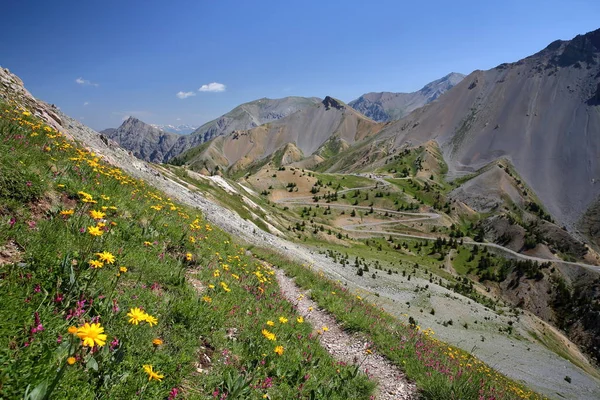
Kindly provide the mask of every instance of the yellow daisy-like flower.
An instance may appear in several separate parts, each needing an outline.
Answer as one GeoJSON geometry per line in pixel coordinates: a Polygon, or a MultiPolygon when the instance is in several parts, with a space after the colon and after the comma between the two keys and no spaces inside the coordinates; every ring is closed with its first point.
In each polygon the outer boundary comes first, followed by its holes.
{"type": "Polygon", "coordinates": [[[162,345],[164,343],[162,339],[158,338],[154,338],[156,339],[153,339],[152,344],[157,347],[158,346],[162,345]]]}
{"type": "Polygon", "coordinates": [[[313,307],[311,306],[309,307],[308,308],[309,313],[310,312],[313,311],[313,307]]]}
{"type": "Polygon", "coordinates": [[[88,228],[88,233],[93,236],[102,236],[103,232],[101,229],[101,228],[95,226],[91,226],[89,227],[88,228]]]}
{"type": "Polygon", "coordinates": [[[210,303],[212,302],[212,298],[211,298],[208,296],[203,296],[202,299],[205,302],[210,303]]]}
{"type": "Polygon", "coordinates": [[[89,266],[95,269],[102,268],[104,265],[101,261],[97,260],[92,260],[88,261],[89,266]]]}
{"type": "Polygon", "coordinates": [[[329,328],[327,326],[323,326],[322,328],[323,332],[325,332],[329,331],[329,328]]]}
{"type": "Polygon", "coordinates": [[[283,354],[284,350],[283,346],[276,346],[274,350],[275,353],[281,356],[283,354]]]}
{"type": "Polygon", "coordinates": [[[219,270],[215,270],[213,273],[214,278],[215,277],[219,277],[220,276],[220,272],[219,270]]]}
{"type": "Polygon", "coordinates": [[[225,282],[221,282],[220,284],[225,292],[230,292],[231,290],[225,282]]]}
{"type": "Polygon", "coordinates": [[[136,308],[131,308],[129,313],[126,315],[130,318],[128,322],[132,324],[137,325],[141,322],[145,321],[146,319],[147,314],[138,307],[134,307],[136,308]]]}
{"type": "Polygon", "coordinates": [[[115,256],[110,253],[111,252],[103,251],[103,252],[94,254],[101,260],[101,261],[106,263],[107,264],[113,264],[115,261],[115,256]]]}
{"type": "Polygon", "coordinates": [[[282,316],[283,317],[279,317],[279,321],[283,324],[287,323],[288,321],[288,319],[282,316]]]}
{"type": "Polygon", "coordinates": [[[273,321],[269,320],[265,323],[269,326],[274,326],[275,324],[273,321]]]}
{"type": "Polygon", "coordinates": [[[127,267],[122,266],[122,267],[119,268],[119,271],[122,273],[126,273],[128,271],[127,267]]]}
{"type": "Polygon", "coordinates": [[[152,243],[148,241],[144,241],[143,245],[146,246],[152,246],[152,243]]]}
{"type": "Polygon", "coordinates": [[[77,333],[78,337],[83,340],[83,346],[90,347],[98,346],[100,347],[105,345],[107,337],[107,335],[103,333],[105,329],[98,323],[85,323],[84,325],[78,328],[77,333]]]}
{"type": "Polygon", "coordinates": [[[143,365],[143,367],[144,371],[148,374],[149,378],[148,380],[150,381],[154,379],[154,380],[161,381],[164,377],[164,375],[162,375],[156,371],[154,371],[152,366],[150,365],[143,365]]]}
{"type": "Polygon", "coordinates": [[[68,209],[70,210],[64,210],[60,212],[60,215],[63,216],[69,216],[74,214],[74,210],[72,209],[68,209]]]}
{"type": "Polygon", "coordinates": [[[302,316],[300,316],[296,319],[297,321],[297,322],[301,324],[302,322],[303,324],[304,320],[302,316]]]}
{"type": "Polygon", "coordinates": [[[68,333],[73,335],[76,334],[78,330],[77,327],[73,326],[70,326],[68,329],[68,333]]]}
{"type": "Polygon", "coordinates": [[[269,340],[274,341],[276,340],[276,336],[274,333],[267,331],[269,330],[263,329],[261,332],[265,338],[269,340]]]}
{"type": "Polygon", "coordinates": [[[92,218],[95,220],[105,219],[104,218],[106,214],[104,212],[93,210],[91,210],[89,214],[90,214],[91,218],[92,218]]]}
{"type": "Polygon", "coordinates": [[[211,289],[214,289],[215,287],[215,285],[211,284],[210,284],[207,286],[211,289]]]}
{"type": "Polygon", "coordinates": [[[157,318],[154,317],[150,315],[146,314],[145,316],[145,320],[150,326],[157,325],[158,321],[157,318]]]}
{"type": "Polygon", "coordinates": [[[187,252],[185,257],[187,261],[192,261],[193,256],[192,253],[187,252]]]}
{"type": "Polygon", "coordinates": [[[76,359],[75,357],[69,357],[67,358],[67,362],[70,366],[71,365],[75,364],[77,360],[76,359]]]}

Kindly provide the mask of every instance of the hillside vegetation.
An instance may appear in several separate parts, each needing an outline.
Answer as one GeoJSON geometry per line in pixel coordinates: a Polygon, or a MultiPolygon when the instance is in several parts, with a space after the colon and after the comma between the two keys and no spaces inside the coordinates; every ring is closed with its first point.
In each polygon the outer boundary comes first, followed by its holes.
{"type": "MultiPolygon", "coordinates": [[[[327,327],[311,327],[281,294],[273,271],[253,257],[223,232],[207,223],[197,211],[176,202],[141,181],[132,178],[33,117],[28,111],[3,104],[0,108],[0,296],[3,306],[0,312],[0,396],[4,398],[120,398],[335,399],[369,399],[376,384],[354,366],[337,363],[319,343],[319,337],[327,334],[327,327]]],[[[423,399],[500,399],[539,398],[473,357],[431,338],[432,332],[413,325],[406,326],[336,284],[304,268],[263,254],[298,278],[298,284],[312,290],[311,298],[335,315],[345,329],[364,333],[373,343],[373,351],[379,351],[416,381],[423,399]]]]}

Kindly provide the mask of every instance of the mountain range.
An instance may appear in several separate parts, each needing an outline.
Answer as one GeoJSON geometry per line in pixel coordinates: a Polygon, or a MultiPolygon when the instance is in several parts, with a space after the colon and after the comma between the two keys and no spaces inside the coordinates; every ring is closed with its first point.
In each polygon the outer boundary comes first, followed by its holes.
{"type": "Polygon", "coordinates": [[[497,159],[507,159],[557,220],[573,229],[580,228],[588,233],[600,231],[600,219],[591,214],[584,222],[581,217],[599,200],[600,188],[596,183],[600,177],[600,165],[597,156],[600,145],[600,65],[599,61],[600,29],[567,41],[555,41],[538,53],[516,62],[503,64],[486,71],[475,71],[467,76],[452,73],[412,94],[369,93],[350,103],[354,109],[330,97],[325,99],[292,97],[276,100],[262,99],[241,105],[218,119],[204,125],[187,137],[145,129],[135,132],[142,124],[127,120],[117,131],[103,132],[140,157],[154,161],[166,161],[188,151],[174,160],[201,169],[205,166],[238,170],[270,156],[285,148],[285,160],[296,162],[307,158],[314,165],[328,158],[329,171],[356,171],[383,163],[384,156],[402,147],[419,145],[434,139],[441,148],[450,179],[471,173],[497,159]],[[397,118],[414,108],[411,113],[396,121],[380,123],[397,118]]]}
{"type": "Polygon", "coordinates": [[[416,109],[430,103],[464,79],[465,75],[458,73],[450,73],[442,78],[429,83],[418,91],[410,93],[374,92],[364,94],[357,99],[350,102],[350,106],[377,122],[386,122],[400,119],[416,109]]]}
{"type": "Polygon", "coordinates": [[[118,142],[124,148],[130,151],[138,157],[147,161],[158,162],[164,162],[178,155],[188,149],[206,142],[217,136],[238,130],[249,129],[284,117],[320,101],[318,98],[288,97],[281,99],[270,99],[264,98],[243,104],[218,118],[204,124],[187,136],[161,130],[132,117],[128,119],[118,128],[111,128],[100,131],[103,135],[118,142]]]}
{"type": "Polygon", "coordinates": [[[151,124],[151,126],[158,129],[163,131],[168,132],[184,135],[190,134],[200,127],[199,126],[193,125],[184,124],[174,125],[163,125],[151,124]]]}
{"type": "MultiPolygon", "coordinates": [[[[107,129],[100,133],[118,142],[123,148],[132,151],[134,155],[147,161],[164,162],[197,145],[207,142],[215,137],[241,130],[247,130],[285,117],[322,101],[320,98],[287,97],[280,99],[270,99],[264,98],[240,105],[222,116],[190,131],[191,127],[187,125],[174,126],[170,125],[148,125],[138,120],[134,123],[131,119],[125,120],[120,127],[107,129]],[[172,134],[184,135],[189,133],[189,137],[183,138],[172,134]],[[160,133],[149,128],[153,128],[164,132],[160,133]]],[[[377,122],[385,122],[401,118],[409,112],[431,102],[460,82],[464,75],[456,73],[451,73],[442,78],[427,84],[421,90],[411,93],[367,93],[349,103],[349,106],[365,116],[377,122]]]]}

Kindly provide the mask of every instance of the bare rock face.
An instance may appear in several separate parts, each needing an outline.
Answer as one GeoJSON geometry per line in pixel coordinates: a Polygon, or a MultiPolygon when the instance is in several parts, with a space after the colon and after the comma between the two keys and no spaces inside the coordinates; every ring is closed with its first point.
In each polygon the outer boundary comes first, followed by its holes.
{"type": "Polygon", "coordinates": [[[374,93],[376,92],[367,93],[349,103],[351,107],[377,122],[386,122],[400,119],[414,110],[432,102],[460,82],[466,76],[458,73],[450,73],[444,77],[435,81],[431,82],[418,91],[410,93],[396,93],[388,92],[374,93]]]}
{"type": "Polygon", "coordinates": [[[486,71],[475,71],[436,101],[425,106],[387,127],[375,140],[388,138],[394,141],[397,148],[409,143],[416,145],[432,140],[438,141],[449,169],[449,177],[460,176],[477,170],[493,161],[503,158],[509,159],[526,184],[533,189],[545,207],[561,226],[566,225],[571,232],[575,231],[576,222],[600,195],[600,185],[593,183],[600,178],[600,105],[596,103],[600,72],[600,29],[567,41],[556,41],[538,53],[517,62],[501,65],[486,71]]]}
{"type": "MultiPolygon", "coordinates": [[[[382,129],[383,125],[369,119],[337,99],[327,96],[323,101],[312,105],[278,120],[247,130],[235,131],[229,134],[220,136],[196,149],[191,149],[173,160],[174,163],[184,163],[194,169],[199,170],[207,166],[212,167],[219,166],[220,171],[228,169],[232,172],[243,170],[254,163],[273,157],[277,157],[276,162],[285,164],[297,162],[306,157],[318,154],[320,149],[334,137],[341,142],[350,144],[376,134],[382,129]]],[[[338,146],[339,152],[346,147],[338,146]]]]}
{"type": "Polygon", "coordinates": [[[11,73],[8,69],[0,67],[0,98],[7,102],[12,103],[18,106],[29,110],[48,124],[55,129],[65,133],[63,128],[61,119],[58,115],[58,110],[55,105],[50,105],[35,99],[25,88],[21,79],[15,75],[11,73]]]}
{"type": "Polygon", "coordinates": [[[122,123],[120,127],[116,129],[107,129],[100,132],[105,136],[117,142],[122,147],[130,151],[137,157],[144,160],[154,162],[163,162],[175,144],[181,136],[170,132],[166,132],[145,123],[133,117],[130,117],[122,123]]]}

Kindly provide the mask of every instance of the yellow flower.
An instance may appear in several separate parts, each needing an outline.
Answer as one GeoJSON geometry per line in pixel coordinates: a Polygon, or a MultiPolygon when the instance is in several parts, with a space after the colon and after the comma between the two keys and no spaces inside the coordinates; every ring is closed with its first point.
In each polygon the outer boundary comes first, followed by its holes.
{"type": "Polygon", "coordinates": [[[77,333],[78,337],[83,340],[83,346],[91,347],[98,346],[104,346],[107,338],[107,334],[103,334],[104,328],[98,323],[85,323],[84,325],[78,328],[77,333]]]}
{"type": "Polygon", "coordinates": [[[60,215],[64,216],[68,216],[73,215],[74,211],[73,209],[68,209],[70,210],[64,210],[60,212],[60,215]]]}
{"type": "Polygon", "coordinates": [[[68,333],[73,335],[76,334],[78,330],[77,327],[73,326],[70,326],[68,329],[68,333]]]}
{"type": "Polygon", "coordinates": [[[215,270],[213,273],[214,278],[215,277],[219,277],[220,276],[220,272],[219,270],[215,270]]]}
{"type": "Polygon", "coordinates": [[[323,326],[322,329],[325,333],[326,332],[330,329],[326,326],[323,326]]]}
{"type": "Polygon", "coordinates": [[[279,317],[279,321],[283,324],[287,323],[288,321],[288,319],[282,316],[283,317],[279,317]]]}
{"type": "Polygon", "coordinates": [[[275,353],[281,356],[283,354],[284,350],[283,346],[276,346],[274,350],[275,353]]]}
{"type": "Polygon", "coordinates": [[[310,312],[313,311],[313,307],[311,306],[309,307],[308,308],[309,313],[310,312]]]}
{"type": "Polygon", "coordinates": [[[297,322],[300,323],[300,324],[304,322],[304,320],[302,316],[300,316],[297,318],[297,322]]]}
{"type": "Polygon", "coordinates": [[[231,289],[228,286],[225,282],[221,282],[220,284],[222,287],[224,291],[229,292],[230,292],[231,289]]]}
{"type": "Polygon", "coordinates": [[[146,246],[152,246],[152,243],[148,241],[144,241],[143,245],[146,246]]]}
{"type": "Polygon", "coordinates": [[[187,261],[192,261],[193,256],[192,253],[188,253],[190,252],[186,253],[186,257],[185,255],[187,261]]]}
{"type": "Polygon", "coordinates": [[[146,320],[146,316],[147,314],[139,308],[135,307],[136,308],[131,308],[129,313],[126,315],[131,318],[129,319],[129,323],[136,325],[146,320]]]}
{"type": "Polygon", "coordinates": [[[210,284],[207,286],[211,289],[214,289],[216,287],[212,284],[210,284]]]}
{"type": "Polygon", "coordinates": [[[104,219],[104,218],[106,214],[100,211],[92,210],[90,212],[90,216],[95,220],[97,220],[104,219]]]}
{"type": "Polygon", "coordinates": [[[154,371],[152,366],[150,365],[143,365],[143,367],[144,371],[148,374],[149,378],[149,382],[150,381],[153,379],[159,381],[161,381],[164,377],[165,376],[160,374],[156,371],[154,371]]]}
{"type": "Polygon", "coordinates": [[[91,267],[95,269],[101,268],[105,265],[100,261],[96,260],[90,260],[88,263],[90,266],[91,267]]]}
{"type": "Polygon", "coordinates": [[[269,320],[265,323],[269,326],[274,326],[275,324],[273,321],[269,320]]]}
{"type": "Polygon", "coordinates": [[[159,338],[155,338],[154,340],[153,338],[152,344],[155,346],[159,346],[163,344],[163,340],[159,338]]]}
{"type": "Polygon", "coordinates": [[[95,227],[90,226],[89,228],[88,226],[88,233],[93,236],[102,236],[103,232],[99,227],[95,227]]]}
{"type": "Polygon", "coordinates": [[[157,325],[158,321],[157,318],[154,317],[150,315],[146,314],[145,316],[145,320],[150,326],[157,325]]]}
{"type": "Polygon", "coordinates": [[[95,254],[101,261],[106,263],[107,264],[113,264],[115,260],[115,257],[110,252],[104,251],[101,253],[97,253],[95,254]]]}
{"type": "Polygon", "coordinates": [[[75,364],[77,360],[76,359],[75,357],[69,357],[67,358],[67,362],[70,366],[71,365],[75,364]]]}
{"type": "Polygon", "coordinates": [[[211,303],[212,301],[212,299],[208,296],[203,296],[202,299],[204,302],[211,303]]]}
{"type": "Polygon", "coordinates": [[[119,268],[119,271],[122,273],[126,273],[128,271],[127,267],[122,266],[122,267],[119,268]]]}
{"type": "Polygon", "coordinates": [[[272,333],[265,329],[264,328],[261,332],[265,338],[269,340],[274,341],[276,340],[276,335],[273,333],[272,333]]]}

